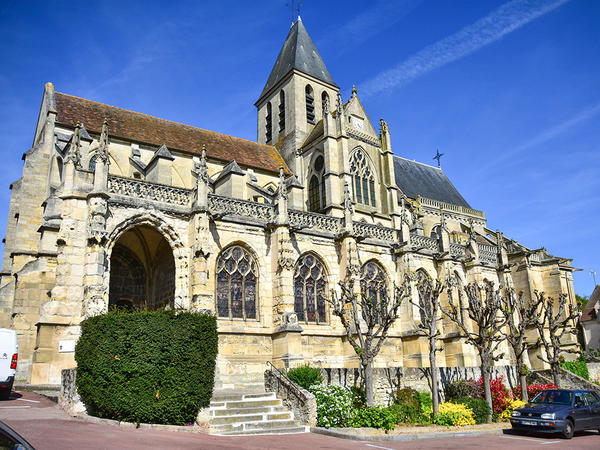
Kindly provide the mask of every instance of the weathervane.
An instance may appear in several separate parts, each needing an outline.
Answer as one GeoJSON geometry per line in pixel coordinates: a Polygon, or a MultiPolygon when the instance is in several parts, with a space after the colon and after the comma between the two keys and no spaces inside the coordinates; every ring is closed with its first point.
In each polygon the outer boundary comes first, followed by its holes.
{"type": "Polygon", "coordinates": [[[436,155],[433,159],[437,160],[438,168],[442,168],[441,167],[440,161],[442,156],[444,156],[444,154],[439,152],[439,149],[436,149],[436,155]]]}
{"type": "Polygon", "coordinates": [[[302,0],[292,0],[285,5],[288,6],[291,8],[291,22],[293,25],[294,21],[294,10],[296,10],[298,18],[300,17],[300,12],[302,4],[302,0]]]}

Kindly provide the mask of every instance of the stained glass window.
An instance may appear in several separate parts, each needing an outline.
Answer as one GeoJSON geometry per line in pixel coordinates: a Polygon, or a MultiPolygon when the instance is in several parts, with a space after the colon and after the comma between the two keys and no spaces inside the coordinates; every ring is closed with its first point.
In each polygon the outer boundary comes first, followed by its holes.
{"type": "Polygon", "coordinates": [[[234,245],[224,250],[218,257],[216,270],[217,288],[217,311],[218,317],[248,319],[256,319],[256,292],[258,277],[258,269],[253,257],[245,248],[239,245],[234,245]]]}
{"type": "Polygon", "coordinates": [[[325,297],[327,294],[327,281],[325,269],[323,264],[318,257],[312,254],[306,254],[298,260],[295,271],[294,280],[295,311],[299,321],[315,323],[326,323],[325,310],[325,297]]]}
{"type": "MultiPolygon", "coordinates": [[[[385,274],[380,265],[373,261],[369,261],[362,266],[361,273],[361,294],[369,299],[372,303],[372,312],[375,317],[376,323],[386,314],[385,307],[388,297],[388,288],[385,274]]],[[[363,317],[366,321],[367,319],[363,312],[363,317]]]]}
{"type": "Polygon", "coordinates": [[[350,167],[353,179],[354,193],[354,200],[358,203],[375,207],[376,205],[375,186],[375,179],[366,157],[365,153],[362,150],[358,149],[351,155],[350,162],[350,167]]]}

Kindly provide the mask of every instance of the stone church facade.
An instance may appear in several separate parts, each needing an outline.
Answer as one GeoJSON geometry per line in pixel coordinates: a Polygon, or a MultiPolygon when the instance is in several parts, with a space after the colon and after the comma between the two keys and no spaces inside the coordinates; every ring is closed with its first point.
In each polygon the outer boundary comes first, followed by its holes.
{"type": "MultiPolygon", "coordinates": [[[[352,368],[359,364],[338,319],[331,314],[324,297],[335,292],[339,281],[352,276],[361,290],[377,298],[388,295],[407,272],[424,271],[434,277],[454,280],[456,291],[469,282],[491,281],[500,286],[511,285],[531,297],[537,288],[555,297],[562,292],[574,300],[570,260],[554,257],[544,249],[532,250],[487,228],[485,213],[470,207],[441,169],[402,158],[400,149],[394,153],[389,128],[383,119],[374,127],[353,88],[351,99],[345,102],[300,19],[292,27],[256,105],[258,113],[257,143],[56,92],[49,82],[45,87],[32,148],[23,153],[23,175],[12,183],[0,292],[0,326],[17,329],[20,347],[18,381],[34,385],[59,385],[61,369],[74,367],[73,346],[80,332],[80,321],[114,307],[176,308],[213,312],[218,318],[219,336],[217,386],[260,382],[268,360],[280,368],[307,363],[323,368],[352,368]]],[[[374,366],[422,368],[428,364],[427,342],[415,330],[416,310],[407,301],[374,366]]],[[[454,326],[444,319],[440,325],[444,350],[438,355],[440,367],[476,366],[475,351],[463,342],[454,326]]],[[[499,364],[511,364],[508,349],[499,364]]]]}

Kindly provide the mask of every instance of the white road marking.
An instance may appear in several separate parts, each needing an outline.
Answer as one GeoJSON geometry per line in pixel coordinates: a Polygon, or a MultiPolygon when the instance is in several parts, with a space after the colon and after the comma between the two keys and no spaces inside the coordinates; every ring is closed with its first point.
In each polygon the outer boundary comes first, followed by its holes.
{"type": "Polygon", "coordinates": [[[555,440],[557,441],[542,441],[534,439],[528,438],[519,437],[507,436],[499,436],[502,438],[515,439],[520,440],[524,440],[528,441],[535,442],[542,445],[547,444],[554,444],[562,442],[562,441],[555,440]]]}
{"type": "Polygon", "coordinates": [[[35,403],[40,403],[40,401],[33,400],[20,398],[17,398],[16,400],[35,403]]]}
{"type": "Polygon", "coordinates": [[[395,450],[388,447],[386,447],[370,444],[364,444],[367,446],[381,449],[388,450],[395,450]]]}
{"type": "Polygon", "coordinates": [[[29,406],[2,406],[4,407],[0,407],[0,409],[23,409],[32,408],[29,406]]]}

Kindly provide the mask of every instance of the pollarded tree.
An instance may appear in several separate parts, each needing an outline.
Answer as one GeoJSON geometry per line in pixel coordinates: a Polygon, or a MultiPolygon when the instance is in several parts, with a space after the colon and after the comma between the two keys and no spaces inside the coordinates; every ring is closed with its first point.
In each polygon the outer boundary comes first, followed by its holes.
{"type": "Polygon", "coordinates": [[[491,409],[488,417],[488,422],[492,420],[491,412],[493,408],[490,381],[492,363],[502,358],[503,354],[497,354],[498,347],[504,339],[502,329],[507,322],[501,312],[501,295],[499,290],[494,289],[493,283],[486,281],[482,284],[474,283],[469,284],[464,288],[467,304],[468,317],[463,316],[453,300],[452,288],[447,291],[450,299],[448,308],[442,307],[442,313],[456,324],[461,334],[469,344],[473,345],[479,354],[485,395],[485,399],[491,409]],[[473,327],[468,323],[472,322],[473,327]]]}
{"type": "Polygon", "coordinates": [[[373,362],[387,337],[390,329],[399,316],[399,309],[405,298],[409,297],[411,292],[410,281],[407,275],[401,286],[394,286],[393,295],[382,295],[376,300],[366,292],[361,293],[355,292],[355,282],[351,277],[340,282],[340,295],[333,295],[327,299],[331,306],[333,315],[339,317],[344,328],[349,342],[355,350],[360,362],[360,369],[361,383],[365,390],[367,405],[374,406],[373,366],[373,362]]]}
{"type": "Polygon", "coordinates": [[[516,293],[513,288],[508,288],[502,293],[501,300],[502,305],[501,310],[504,315],[507,325],[504,330],[504,336],[514,352],[518,372],[520,377],[521,393],[523,401],[528,402],[527,383],[527,369],[525,363],[525,356],[530,349],[538,345],[527,340],[526,332],[537,324],[538,316],[539,300],[529,302],[524,297],[522,292],[516,293]]]}
{"type": "Polygon", "coordinates": [[[420,315],[420,320],[415,322],[420,334],[428,339],[429,349],[431,391],[433,404],[433,414],[437,416],[439,404],[439,389],[436,353],[443,350],[436,345],[440,335],[438,326],[440,311],[440,296],[444,289],[443,284],[438,280],[432,279],[429,275],[422,271],[418,271],[416,278],[416,286],[418,294],[418,301],[414,301],[411,297],[410,302],[418,308],[420,315]]]}
{"type": "Polygon", "coordinates": [[[560,363],[563,352],[574,353],[578,353],[580,349],[567,348],[561,343],[561,339],[567,334],[577,335],[577,323],[580,313],[578,304],[568,301],[567,297],[564,293],[559,295],[557,304],[555,305],[552,297],[548,297],[542,292],[535,291],[535,295],[541,307],[541,313],[536,323],[541,343],[545,351],[545,356],[538,356],[538,358],[550,365],[554,384],[560,387],[560,363]]]}

